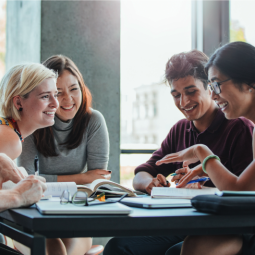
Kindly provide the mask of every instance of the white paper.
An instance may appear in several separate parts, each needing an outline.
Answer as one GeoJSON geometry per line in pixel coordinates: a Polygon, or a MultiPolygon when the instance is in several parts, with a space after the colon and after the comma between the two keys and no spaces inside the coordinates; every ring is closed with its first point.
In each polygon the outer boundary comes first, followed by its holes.
{"type": "Polygon", "coordinates": [[[153,187],[151,195],[151,197],[156,198],[167,198],[171,197],[180,198],[193,198],[194,196],[201,195],[210,194],[214,194],[219,190],[216,188],[211,188],[195,189],[177,188],[159,187],[153,187]]]}
{"type": "Polygon", "coordinates": [[[77,193],[77,189],[76,184],[75,182],[48,182],[46,183],[47,189],[44,193],[45,196],[52,195],[54,197],[60,197],[62,194],[64,190],[69,190],[71,196],[73,196],[76,191],[77,193]]]}

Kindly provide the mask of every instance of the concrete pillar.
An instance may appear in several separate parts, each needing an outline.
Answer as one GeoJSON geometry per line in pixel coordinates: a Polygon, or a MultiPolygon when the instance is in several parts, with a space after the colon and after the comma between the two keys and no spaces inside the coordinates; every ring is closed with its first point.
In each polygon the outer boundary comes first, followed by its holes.
{"type": "Polygon", "coordinates": [[[40,62],[52,55],[57,54],[62,54],[71,58],[77,65],[83,75],[85,82],[91,91],[93,96],[93,107],[101,112],[105,117],[109,132],[110,140],[110,154],[109,169],[113,170],[112,178],[114,182],[119,182],[120,129],[120,1],[8,1],[7,6],[7,46],[6,65],[7,69],[13,65],[25,61],[40,62]]]}

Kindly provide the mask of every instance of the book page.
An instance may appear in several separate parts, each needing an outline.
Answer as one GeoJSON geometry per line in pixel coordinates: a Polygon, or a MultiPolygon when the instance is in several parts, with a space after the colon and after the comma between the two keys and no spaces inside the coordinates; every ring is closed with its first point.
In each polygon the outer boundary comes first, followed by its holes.
{"type": "Polygon", "coordinates": [[[44,193],[45,196],[52,195],[54,197],[60,197],[62,194],[64,190],[69,190],[71,196],[75,195],[74,194],[77,190],[76,183],[74,182],[48,182],[46,183],[47,189],[44,193]]]}
{"type": "Polygon", "coordinates": [[[108,188],[111,190],[115,190],[114,189],[113,187],[112,189],[110,185],[112,185],[126,191],[133,192],[132,190],[121,185],[117,183],[113,182],[109,180],[103,179],[96,179],[98,180],[94,180],[90,185],[90,188],[95,191],[95,189],[96,189],[101,186],[105,184],[108,184],[107,187],[108,188]]]}
{"type": "Polygon", "coordinates": [[[151,197],[154,198],[178,198],[186,198],[190,199],[198,195],[213,194],[219,190],[216,188],[212,188],[194,189],[177,188],[159,187],[153,187],[151,194],[151,197]]]}
{"type": "MultiPolygon", "coordinates": [[[[117,187],[121,190],[117,190],[120,191],[125,192],[129,194],[129,196],[136,196],[136,194],[132,190],[121,185],[117,183],[104,179],[96,179],[98,180],[94,180],[91,184],[89,184],[90,189],[93,189],[91,190],[96,191],[99,187],[104,186],[106,186],[106,188],[112,191],[115,191],[116,188],[113,188],[116,187],[117,187]],[[115,186],[114,187],[110,187],[112,186],[110,185],[115,186]]],[[[86,186],[88,187],[87,183],[86,186]]]]}
{"type": "Polygon", "coordinates": [[[84,185],[77,185],[77,190],[80,191],[85,192],[89,195],[87,196],[91,196],[92,192],[93,193],[95,192],[90,188],[90,184],[86,184],[84,185]]]}

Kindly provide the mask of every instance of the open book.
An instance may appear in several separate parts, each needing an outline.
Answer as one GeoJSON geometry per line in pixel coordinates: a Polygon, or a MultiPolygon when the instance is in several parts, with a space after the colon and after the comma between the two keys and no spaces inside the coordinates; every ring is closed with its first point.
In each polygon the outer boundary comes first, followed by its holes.
{"type": "Polygon", "coordinates": [[[78,190],[87,192],[89,196],[93,193],[97,191],[100,192],[104,192],[107,194],[119,195],[123,195],[124,193],[128,193],[128,196],[131,197],[136,197],[138,193],[139,194],[144,194],[141,192],[132,190],[117,183],[113,182],[109,180],[103,179],[96,179],[98,180],[94,180],[92,183],[83,185],[77,185],[78,190]]]}
{"type": "Polygon", "coordinates": [[[105,192],[106,194],[121,195],[122,195],[127,192],[129,197],[134,197],[138,196],[135,194],[139,194],[142,192],[132,190],[121,185],[117,183],[104,179],[96,179],[98,180],[94,180],[91,184],[80,185],[76,185],[76,183],[74,182],[48,182],[46,183],[47,189],[44,194],[46,196],[60,197],[62,194],[64,190],[69,190],[71,197],[78,189],[78,191],[82,191],[87,192],[88,196],[91,196],[91,194],[97,191],[100,192],[105,192]]]}
{"type": "Polygon", "coordinates": [[[217,188],[212,188],[204,187],[201,189],[195,189],[179,188],[157,187],[153,187],[151,194],[151,197],[154,198],[177,198],[190,199],[198,195],[205,195],[214,194],[219,191],[217,188]]]}

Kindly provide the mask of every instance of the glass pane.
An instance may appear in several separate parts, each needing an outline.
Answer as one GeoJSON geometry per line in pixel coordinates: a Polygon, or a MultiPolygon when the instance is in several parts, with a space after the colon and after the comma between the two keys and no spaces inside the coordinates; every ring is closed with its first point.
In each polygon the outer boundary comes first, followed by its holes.
{"type": "Polygon", "coordinates": [[[254,24],[252,18],[254,14],[255,6],[255,1],[250,1],[230,0],[230,42],[237,41],[244,41],[249,43],[253,45],[255,45],[255,41],[254,24]]]}
{"type": "Polygon", "coordinates": [[[5,70],[5,62],[6,44],[6,1],[4,1],[0,0],[0,80],[1,80],[4,74],[5,70]]]}
{"type": "MultiPolygon", "coordinates": [[[[184,117],[175,106],[170,94],[170,87],[163,83],[165,67],[166,63],[171,56],[178,53],[191,50],[191,0],[179,1],[144,1],[140,0],[132,1],[121,0],[121,5],[121,149],[157,149],[168,133],[170,129],[176,122],[184,117]]],[[[134,168],[138,165],[145,162],[150,156],[149,154],[145,155],[138,154],[136,155],[121,155],[121,182],[132,183],[133,173],[134,168]]]]}
{"type": "MultiPolygon", "coordinates": [[[[134,171],[136,167],[136,166],[140,165],[144,163],[150,158],[152,154],[121,154],[120,157],[121,166],[120,179],[120,184],[132,189],[133,189],[132,183],[134,176],[134,171]]],[[[171,178],[170,174],[167,178],[167,179],[170,183],[171,178]]],[[[175,187],[175,183],[171,183],[171,187],[175,187]]]]}
{"type": "Polygon", "coordinates": [[[146,162],[151,156],[151,154],[121,154],[120,157],[121,166],[120,179],[120,184],[130,188],[133,189],[132,183],[134,176],[134,169],[139,165],[146,162]]]}

